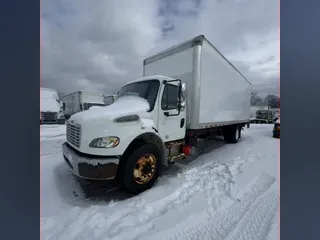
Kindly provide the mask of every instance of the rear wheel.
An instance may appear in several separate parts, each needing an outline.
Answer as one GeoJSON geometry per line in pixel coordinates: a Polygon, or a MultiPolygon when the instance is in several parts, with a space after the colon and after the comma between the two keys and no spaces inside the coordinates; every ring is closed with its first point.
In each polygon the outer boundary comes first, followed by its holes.
{"type": "Polygon", "coordinates": [[[160,151],[155,145],[151,144],[146,144],[133,151],[129,158],[127,160],[126,165],[124,169],[123,179],[123,183],[126,189],[131,193],[138,194],[152,187],[156,181],[159,175],[161,166],[161,157],[162,155],[160,151]]]}
{"type": "Polygon", "coordinates": [[[237,143],[239,139],[241,136],[241,129],[239,125],[233,125],[225,128],[224,135],[224,140],[228,143],[237,143]]]}

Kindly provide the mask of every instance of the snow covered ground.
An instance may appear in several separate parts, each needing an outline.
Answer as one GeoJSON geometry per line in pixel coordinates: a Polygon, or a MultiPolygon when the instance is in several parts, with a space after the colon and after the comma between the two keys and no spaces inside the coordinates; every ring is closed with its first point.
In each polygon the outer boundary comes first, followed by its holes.
{"type": "Polygon", "coordinates": [[[272,138],[272,125],[256,125],[252,124],[249,129],[245,128],[240,141],[236,144],[225,144],[221,139],[211,140],[207,143],[203,154],[195,158],[183,160],[166,170],[153,188],[137,196],[131,196],[121,189],[113,186],[112,182],[94,183],[90,185],[78,180],[73,177],[63,159],[61,152],[61,145],[65,140],[65,126],[49,125],[42,125],[40,135],[41,149],[41,235],[43,240],[70,240],[77,239],[81,240],[112,239],[171,239],[175,240],[194,239],[204,240],[208,239],[247,240],[278,239],[279,233],[279,178],[280,144],[279,139],[272,138]]]}

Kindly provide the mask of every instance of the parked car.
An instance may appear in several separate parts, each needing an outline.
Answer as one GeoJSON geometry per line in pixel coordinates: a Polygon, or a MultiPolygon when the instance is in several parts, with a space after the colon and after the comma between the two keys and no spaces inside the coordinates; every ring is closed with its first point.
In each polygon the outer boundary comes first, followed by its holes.
{"type": "Polygon", "coordinates": [[[273,132],[273,137],[276,138],[280,138],[280,116],[276,121],[274,125],[273,132]]]}

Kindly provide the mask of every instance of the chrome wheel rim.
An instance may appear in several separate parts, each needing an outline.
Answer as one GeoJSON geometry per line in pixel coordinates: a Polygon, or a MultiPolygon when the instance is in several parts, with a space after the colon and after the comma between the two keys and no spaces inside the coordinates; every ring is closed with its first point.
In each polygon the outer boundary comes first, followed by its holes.
{"type": "Polygon", "coordinates": [[[139,158],[134,167],[133,174],[135,182],[139,184],[145,184],[149,182],[153,177],[156,171],[156,157],[152,154],[144,154],[143,156],[139,158]]]}

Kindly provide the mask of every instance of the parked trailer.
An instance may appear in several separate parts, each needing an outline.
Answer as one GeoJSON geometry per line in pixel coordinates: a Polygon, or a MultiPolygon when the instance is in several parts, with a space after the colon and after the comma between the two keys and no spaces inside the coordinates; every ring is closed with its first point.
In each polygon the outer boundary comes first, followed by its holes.
{"type": "Polygon", "coordinates": [[[115,179],[122,183],[128,191],[136,194],[152,187],[159,175],[162,165],[167,167],[171,163],[185,158],[190,155],[193,147],[197,145],[198,139],[205,139],[217,135],[222,135],[227,143],[237,143],[241,135],[242,128],[249,123],[250,109],[251,85],[247,80],[202,34],[193,39],[143,60],[144,76],[123,86],[118,93],[116,101],[112,105],[99,109],[94,109],[73,115],[68,123],[67,130],[67,140],[63,145],[63,154],[73,173],[80,178],[91,179],[115,179]]]}
{"type": "Polygon", "coordinates": [[[54,123],[63,124],[65,123],[65,118],[63,112],[63,111],[65,107],[64,103],[60,100],[57,91],[53,89],[40,87],[40,124],[50,124],[54,123]]]}
{"type": "Polygon", "coordinates": [[[104,95],[103,93],[99,93],[82,91],[78,91],[64,96],[63,100],[66,106],[66,108],[64,112],[66,118],[68,119],[74,114],[88,109],[93,106],[105,106],[104,99],[104,95]]]}

